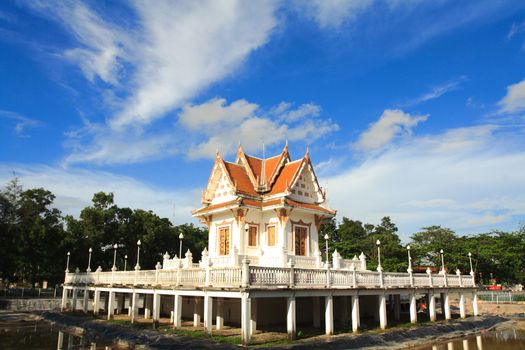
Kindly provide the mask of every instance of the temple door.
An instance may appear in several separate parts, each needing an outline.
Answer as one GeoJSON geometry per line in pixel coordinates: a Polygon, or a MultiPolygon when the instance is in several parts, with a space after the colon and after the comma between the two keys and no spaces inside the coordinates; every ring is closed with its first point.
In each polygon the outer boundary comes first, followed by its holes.
{"type": "Polygon", "coordinates": [[[229,254],[230,242],[230,238],[229,229],[228,227],[224,227],[219,229],[219,254],[222,255],[227,255],[229,254]]]}
{"type": "Polygon", "coordinates": [[[296,226],[295,229],[295,255],[305,256],[307,251],[307,228],[305,227],[300,227],[296,226]]]}

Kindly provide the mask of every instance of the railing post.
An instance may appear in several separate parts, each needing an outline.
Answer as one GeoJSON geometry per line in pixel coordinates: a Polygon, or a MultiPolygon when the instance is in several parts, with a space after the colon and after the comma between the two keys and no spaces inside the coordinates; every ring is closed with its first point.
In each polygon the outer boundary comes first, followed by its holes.
{"type": "Polygon", "coordinates": [[[448,287],[448,283],[446,271],[443,268],[443,272],[444,286],[447,287],[448,287]]]}
{"type": "Polygon", "coordinates": [[[428,274],[429,282],[429,286],[432,287],[433,285],[432,277],[430,268],[427,268],[426,273],[428,274]]]}
{"type": "Polygon", "coordinates": [[[206,258],[205,260],[203,259],[204,264],[205,262],[205,284],[206,286],[210,286],[211,284],[211,279],[210,281],[211,276],[210,275],[211,273],[210,269],[210,265],[209,261],[206,256],[206,258]]]}
{"type": "Polygon", "coordinates": [[[242,287],[246,288],[247,287],[249,286],[250,282],[250,274],[249,265],[250,261],[248,259],[244,258],[242,261],[242,287]]]}
{"type": "Polygon", "coordinates": [[[185,268],[192,268],[193,266],[193,260],[191,250],[190,252],[189,248],[185,254],[185,268]]]}
{"type": "Polygon", "coordinates": [[[334,270],[335,268],[336,270],[340,269],[340,260],[341,258],[339,253],[338,253],[336,249],[332,255],[333,265],[332,264],[334,270]]]}
{"type": "Polygon", "coordinates": [[[177,267],[176,280],[176,286],[180,286],[181,284],[181,276],[182,260],[179,260],[177,267]]]}
{"type": "Polygon", "coordinates": [[[379,273],[380,287],[383,288],[384,286],[384,280],[383,269],[379,269],[379,273]]]}
{"type": "Polygon", "coordinates": [[[459,287],[463,287],[463,284],[460,270],[458,268],[456,271],[456,275],[458,276],[459,282],[459,287]]]}
{"type": "Polygon", "coordinates": [[[314,256],[316,260],[316,267],[318,268],[322,268],[323,262],[322,264],[322,259],[321,252],[318,250],[314,252],[314,256]]]}
{"type": "Polygon", "coordinates": [[[331,269],[330,262],[327,262],[326,267],[326,284],[327,288],[330,288],[331,286],[331,269]]]}
{"type": "Polygon", "coordinates": [[[291,288],[294,287],[295,283],[295,274],[294,270],[295,262],[292,258],[290,258],[288,264],[289,269],[290,267],[289,274],[289,285],[291,288]]]}
{"type": "Polygon", "coordinates": [[[101,266],[98,266],[97,270],[96,268],[96,283],[99,284],[100,282],[100,273],[102,270],[101,266]]]}
{"type": "Polygon", "coordinates": [[[352,282],[353,288],[357,288],[357,280],[356,269],[355,264],[351,264],[352,276],[352,282]]]}
{"type": "Polygon", "coordinates": [[[161,262],[157,262],[157,264],[155,266],[156,271],[155,272],[155,284],[158,285],[159,283],[159,272],[162,267],[163,266],[159,263],[161,262]]]}
{"type": "Polygon", "coordinates": [[[413,287],[414,287],[415,282],[414,281],[413,271],[410,265],[408,269],[407,270],[407,271],[409,274],[410,286],[413,287]]]}

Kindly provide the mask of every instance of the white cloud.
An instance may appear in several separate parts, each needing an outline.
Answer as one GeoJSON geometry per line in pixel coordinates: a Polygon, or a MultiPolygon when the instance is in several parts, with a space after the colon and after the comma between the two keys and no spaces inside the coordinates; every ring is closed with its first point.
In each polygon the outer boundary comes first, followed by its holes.
{"type": "Polygon", "coordinates": [[[414,106],[419,104],[425,102],[436,99],[440,97],[449,92],[457,90],[461,87],[461,85],[467,78],[463,76],[443,84],[437,85],[433,87],[427,92],[403,105],[404,106],[414,106]]]}
{"type": "Polygon", "coordinates": [[[374,0],[355,0],[351,1],[343,0],[312,0],[307,2],[297,1],[296,5],[307,17],[312,18],[321,28],[335,28],[340,26],[345,22],[349,22],[353,20],[361,13],[373,4],[374,0]]]}
{"type": "Polygon", "coordinates": [[[379,120],[371,124],[369,128],[360,135],[359,139],[355,145],[357,149],[365,151],[371,151],[379,149],[388,144],[395,138],[403,134],[410,135],[413,127],[414,127],[419,123],[426,120],[429,117],[425,115],[411,115],[400,110],[394,110],[386,109],[380,117],[379,120]]]}
{"type": "Polygon", "coordinates": [[[525,110],[525,79],[515,84],[509,85],[507,88],[507,93],[498,103],[500,107],[500,111],[504,113],[510,113],[519,112],[525,110]]]}
{"type": "Polygon", "coordinates": [[[26,132],[25,134],[26,129],[30,128],[39,127],[43,125],[40,121],[26,117],[14,112],[6,110],[0,110],[0,118],[3,118],[15,121],[14,132],[17,136],[22,138],[26,138],[30,137],[26,132]]]}
{"type": "Polygon", "coordinates": [[[312,103],[300,105],[295,109],[291,109],[292,103],[282,102],[277,106],[270,109],[268,114],[257,105],[243,100],[234,101],[230,105],[226,105],[226,101],[222,99],[213,99],[200,105],[186,105],[180,115],[181,123],[191,130],[199,129],[200,134],[196,137],[205,138],[190,149],[188,153],[190,158],[213,158],[216,150],[220,150],[224,155],[232,154],[240,141],[244,148],[248,152],[260,151],[263,143],[269,146],[282,143],[286,140],[292,141],[304,141],[310,143],[331,132],[338,130],[338,126],[329,119],[318,118],[320,111],[320,107],[312,103]]]}
{"type": "Polygon", "coordinates": [[[114,193],[116,204],[121,207],[127,207],[151,210],[162,217],[166,217],[172,220],[175,206],[175,223],[196,222],[191,216],[191,210],[199,207],[201,188],[197,189],[166,190],[157,188],[151,185],[126,176],[117,175],[109,172],[74,169],[66,169],[36,164],[25,165],[15,164],[0,164],[0,183],[3,187],[13,176],[13,171],[25,188],[43,187],[56,195],[55,206],[60,209],[63,213],[78,216],[81,210],[90,204],[94,193],[101,191],[114,193]]]}
{"type": "Polygon", "coordinates": [[[459,233],[471,233],[487,231],[494,228],[514,230],[525,217],[525,143],[519,131],[491,125],[482,125],[475,127],[452,129],[441,134],[415,137],[409,141],[388,149],[379,155],[371,156],[338,175],[322,179],[329,189],[328,196],[332,207],[338,209],[338,217],[346,216],[372,223],[378,223],[381,217],[389,215],[398,226],[404,239],[424,226],[437,224],[452,228],[459,233]]]}

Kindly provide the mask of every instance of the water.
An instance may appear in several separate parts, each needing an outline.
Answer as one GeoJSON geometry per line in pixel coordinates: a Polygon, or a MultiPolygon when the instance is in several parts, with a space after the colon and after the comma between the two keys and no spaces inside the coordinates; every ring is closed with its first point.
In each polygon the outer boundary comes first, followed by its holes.
{"type": "Polygon", "coordinates": [[[27,322],[0,322],[0,349],[5,350],[26,350],[55,349],[59,350],[74,349],[87,349],[91,350],[108,349],[117,349],[116,345],[99,342],[95,343],[87,340],[85,338],[79,337],[63,332],[43,321],[39,321],[27,322]]]}
{"type": "Polygon", "coordinates": [[[493,331],[485,332],[481,334],[447,342],[437,343],[433,345],[420,347],[416,350],[512,350],[525,349],[525,331],[519,331],[515,329],[508,329],[500,331],[493,331]]]}
{"type": "MultiPolygon", "coordinates": [[[[87,339],[63,332],[43,321],[26,321],[22,322],[0,322],[0,349],[5,350],[26,350],[55,349],[59,350],[74,349],[104,350],[113,349],[123,349],[116,344],[89,341],[87,339]]],[[[436,343],[432,345],[419,347],[417,350],[512,350],[525,349],[525,331],[521,331],[513,329],[508,329],[501,331],[492,331],[469,337],[448,342],[444,342],[436,343]]]]}

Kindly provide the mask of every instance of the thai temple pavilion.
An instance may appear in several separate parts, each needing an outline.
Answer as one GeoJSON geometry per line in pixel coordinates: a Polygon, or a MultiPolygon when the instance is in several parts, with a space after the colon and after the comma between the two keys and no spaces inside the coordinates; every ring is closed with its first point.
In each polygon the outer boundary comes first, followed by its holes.
{"type": "Polygon", "coordinates": [[[109,319],[115,314],[128,314],[133,323],[138,317],[151,318],[155,324],[163,317],[168,317],[175,327],[181,327],[183,321],[192,321],[194,327],[203,327],[208,334],[227,326],[240,327],[243,343],[249,343],[253,335],[266,329],[280,327],[293,339],[296,334],[297,324],[318,328],[322,325],[326,334],[334,334],[334,324],[350,324],[353,331],[357,332],[363,319],[386,329],[389,319],[399,320],[405,312],[412,323],[417,321],[416,300],[423,297],[428,301],[428,313],[431,321],[436,320],[436,300],[440,300],[441,310],[445,319],[451,318],[450,295],[457,296],[461,318],[466,316],[466,298],[470,299],[474,315],[478,313],[476,290],[472,268],[469,275],[447,274],[445,268],[438,272],[414,273],[410,262],[406,273],[384,272],[380,264],[375,272],[368,270],[364,254],[345,260],[335,250],[329,262],[324,259],[319,246],[319,229],[323,221],[334,217],[337,212],[326,205],[326,195],[317,178],[308,151],[300,159],[292,160],[286,145],[279,155],[267,158],[247,156],[240,145],[234,162],[225,161],[217,152],[208,182],[202,194],[202,206],[191,213],[209,228],[208,248],[203,251],[201,260],[194,263],[192,252],[188,251],[181,257],[165,254],[154,270],[141,270],[138,262],[134,271],[118,271],[115,266],[111,271],[66,271],[62,308],[99,314],[102,309],[109,319]]]}

